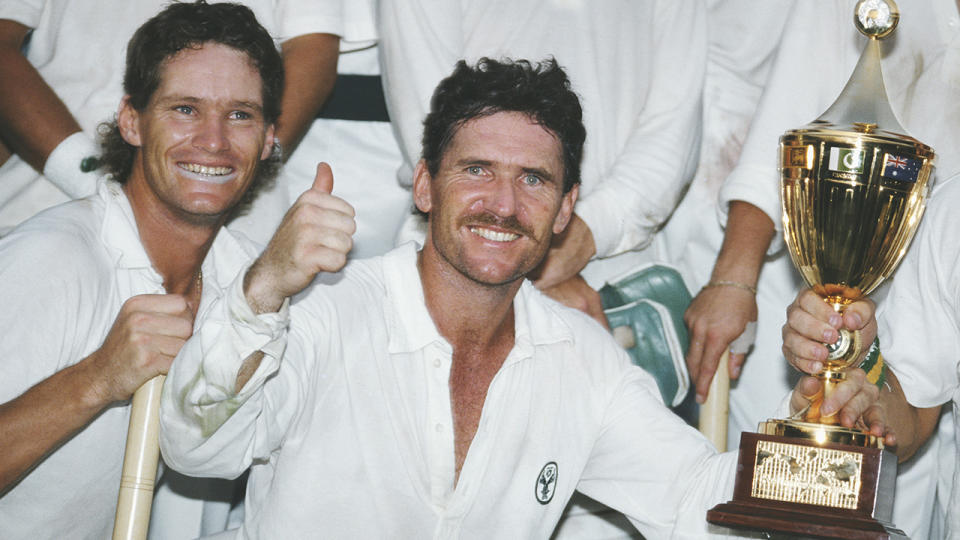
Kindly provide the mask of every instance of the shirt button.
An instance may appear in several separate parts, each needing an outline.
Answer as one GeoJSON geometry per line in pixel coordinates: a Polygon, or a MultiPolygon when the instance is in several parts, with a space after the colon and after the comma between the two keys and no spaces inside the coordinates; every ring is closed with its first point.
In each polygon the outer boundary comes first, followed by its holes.
{"type": "Polygon", "coordinates": [[[437,423],[435,426],[435,431],[439,433],[440,432],[443,430],[443,426],[441,423],[437,423]]]}
{"type": "Polygon", "coordinates": [[[442,363],[440,359],[435,359],[433,365],[435,366],[433,367],[440,368],[442,364],[442,363]]]}

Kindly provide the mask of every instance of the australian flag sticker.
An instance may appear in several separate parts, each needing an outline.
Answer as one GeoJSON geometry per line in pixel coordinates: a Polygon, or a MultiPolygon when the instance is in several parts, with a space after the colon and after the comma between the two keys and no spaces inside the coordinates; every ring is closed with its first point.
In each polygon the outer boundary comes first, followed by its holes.
{"type": "Polygon", "coordinates": [[[883,177],[894,179],[905,182],[916,182],[922,165],[922,160],[898,156],[887,153],[885,155],[882,173],[883,177]]]}

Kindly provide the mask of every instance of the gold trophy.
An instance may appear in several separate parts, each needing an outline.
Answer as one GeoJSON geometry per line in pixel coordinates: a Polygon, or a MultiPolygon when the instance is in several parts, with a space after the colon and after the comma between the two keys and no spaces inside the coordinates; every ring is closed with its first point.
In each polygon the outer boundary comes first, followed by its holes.
{"type": "MultiPolygon", "coordinates": [[[[834,104],[819,118],[805,127],[786,132],[779,140],[782,218],[786,242],[794,263],[808,284],[838,312],[871,292],[893,271],[906,251],[924,211],[934,158],[934,150],[906,134],[889,105],[881,75],[879,40],[893,32],[900,14],[893,0],[861,0],[856,4],[854,18],[858,29],[870,39],[851,78],[834,104]]],[[[803,419],[769,420],[760,424],[759,433],[742,434],[734,499],[709,511],[708,520],[717,524],[820,538],[907,538],[890,524],[897,458],[883,448],[882,440],[862,431],[836,425],[835,417],[819,417],[819,403],[814,404],[803,419]]],[[[828,345],[829,356],[819,376],[827,396],[861,357],[865,346],[857,332],[842,331],[837,343],[828,345]]]]}

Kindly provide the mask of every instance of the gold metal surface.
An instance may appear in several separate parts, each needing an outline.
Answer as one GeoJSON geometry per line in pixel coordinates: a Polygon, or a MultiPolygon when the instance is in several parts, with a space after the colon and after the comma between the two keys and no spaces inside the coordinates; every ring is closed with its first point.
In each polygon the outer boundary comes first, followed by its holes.
{"type": "Polygon", "coordinates": [[[827,366],[840,365],[846,366],[846,363],[858,358],[863,346],[860,332],[856,331],[852,332],[846,329],[840,329],[839,332],[840,337],[836,343],[832,344],[827,344],[828,351],[827,366]]]}
{"type": "Polygon", "coordinates": [[[861,453],[761,440],[757,442],[753,481],[751,488],[751,497],[763,499],[847,509],[856,509],[859,502],[863,461],[861,453]]]}
{"type": "Polygon", "coordinates": [[[784,419],[772,419],[761,423],[757,432],[768,435],[781,436],[806,440],[819,444],[834,443],[863,448],[884,448],[883,439],[862,431],[838,426],[784,419]]]}
{"type": "MultiPolygon", "coordinates": [[[[782,215],[786,242],[793,261],[807,283],[838,311],[874,290],[893,270],[902,258],[916,230],[925,207],[927,187],[934,157],[932,149],[908,137],[884,132],[843,131],[812,126],[789,131],[781,137],[780,150],[782,215]],[[882,175],[890,156],[903,160],[916,160],[921,164],[915,181],[902,181],[882,175]],[[844,163],[837,163],[840,155],[853,158],[844,163]]],[[[826,364],[827,369],[843,369],[857,359],[861,348],[855,346],[851,353],[829,358],[826,364]]]]}

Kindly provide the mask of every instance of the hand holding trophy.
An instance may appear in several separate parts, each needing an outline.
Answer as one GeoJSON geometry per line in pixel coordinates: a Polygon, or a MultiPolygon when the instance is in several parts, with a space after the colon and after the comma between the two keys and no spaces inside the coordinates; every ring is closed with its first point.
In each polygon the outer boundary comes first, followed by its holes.
{"type": "MultiPolygon", "coordinates": [[[[853,16],[858,29],[870,39],[846,87],[831,107],[810,125],[788,131],[780,138],[779,153],[783,229],[790,256],[806,282],[838,312],[873,291],[894,269],[906,251],[923,214],[935,155],[932,149],[906,134],[889,105],[881,74],[879,40],[893,32],[900,17],[893,0],[859,0],[853,16]]],[[[882,440],[866,432],[837,425],[835,416],[820,417],[815,403],[805,420],[791,418],[762,421],[758,434],[743,433],[734,499],[709,511],[708,520],[717,524],[825,538],[907,538],[890,523],[897,458],[883,448],[882,440]]],[[[858,365],[868,344],[862,343],[858,332],[840,331],[840,340],[828,346],[830,353],[819,376],[826,395],[845,378],[845,371],[858,365]]],[[[882,357],[872,351],[868,357],[882,374],[882,357]]]]}

